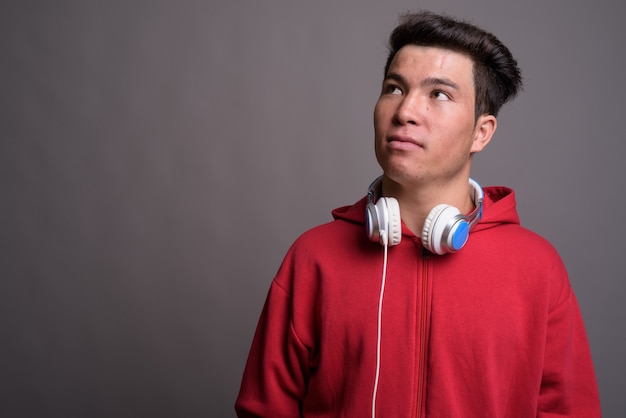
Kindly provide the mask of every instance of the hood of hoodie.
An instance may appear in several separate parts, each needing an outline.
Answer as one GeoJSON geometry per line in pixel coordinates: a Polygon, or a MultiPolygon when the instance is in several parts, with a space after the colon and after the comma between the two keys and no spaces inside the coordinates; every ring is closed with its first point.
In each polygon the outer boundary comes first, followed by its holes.
{"type": "MultiPolygon", "coordinates": [[[[520,222],[516,207],[516,202],[515,193],[511,188],[500,186],[491,186],[484,188],[483,212],[481,220],[474,226],[473,230],[478,231],[496,226],[502,224],[519,224],[520,222]]],[[[342,220],[354,223],[365,225],[365,221],[367,201],[366,196],[353,205],[340,207],[332,211],[333,218],[336,220],[342,220]]]]}

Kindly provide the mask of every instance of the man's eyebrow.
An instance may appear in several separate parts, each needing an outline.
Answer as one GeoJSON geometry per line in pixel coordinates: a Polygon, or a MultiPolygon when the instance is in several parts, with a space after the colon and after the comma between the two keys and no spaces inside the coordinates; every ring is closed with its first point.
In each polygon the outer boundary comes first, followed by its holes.
{"type": "MultiPolygon", "coordinates": [[[[447,86],[455,90],[460,90],[460,86],[456,83],[448,78],[442,77],[428,77],[420,82],[421,87],[436,86],[447,86]]],[[[392,72],[388,72],[385,77],[383,81],[392,80],[404,85],[408,85],[408,81],[405,77],[398,73],[392,72]]]]}
{"type": "Polygon", "coordinates": [[[407,84],[407,80],[401,75],[397,73],[389,72],[385,75],[384,81],[391,80],[393,80],[401,84],[405,85],[407,84]]]}
{"type": "Polygon", "coordinates": [[[419,83],[423,86],[431,86],[442,85],[447,86],[455,90],[460,90],[460,86],[458,84],[448,78],[430,77],[423,80],[419,83]]]}

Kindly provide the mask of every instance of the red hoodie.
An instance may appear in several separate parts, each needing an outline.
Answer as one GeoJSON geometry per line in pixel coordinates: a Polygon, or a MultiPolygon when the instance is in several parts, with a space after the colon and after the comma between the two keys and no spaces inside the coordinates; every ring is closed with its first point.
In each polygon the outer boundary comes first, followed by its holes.
{"type": "MultiPolygon", "coordinates": [[[[597,417],[601,415],[594,370],[579,309],[560,257],[546,240],[520,226],[512,189],[486,188],[482,220],[475,226],[466,245],[460,252],[439,256],[424,252],[419,238],[403,226],[402,243],[389,249],[387,275],[382,312],[380,375],[376,401],[376,417],[504,417],[597,417]]],[[[333,210],[334,221],[309,230],[295,241],[272,283],[251,348],[235,408],[239,417],[370,417],[376,369],[378,304],[383,266],[383,246],[367,240],[364,223],[366,199],[351,206],[333,210]]]]}

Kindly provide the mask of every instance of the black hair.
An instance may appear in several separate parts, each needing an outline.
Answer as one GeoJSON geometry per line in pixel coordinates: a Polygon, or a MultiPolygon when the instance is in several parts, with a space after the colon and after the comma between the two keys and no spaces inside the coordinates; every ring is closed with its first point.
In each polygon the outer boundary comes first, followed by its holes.
{"type": "Polygon", "coordinates": [[[408,44],[446,48],[468,55],[474,63],[474,78],[476,93],[475,113],[477,117],[483,114],[491,114],[496,116],[502,105],[514,98],[522,86],[521,72],[516,61],[507,47],[503,44],[492,34],[468,22],[427,11],[403,14],[399,24],[389,36],[389,53],[385,67],[385,76],[390,65],[397,52],[403,47],[408,44]]]}

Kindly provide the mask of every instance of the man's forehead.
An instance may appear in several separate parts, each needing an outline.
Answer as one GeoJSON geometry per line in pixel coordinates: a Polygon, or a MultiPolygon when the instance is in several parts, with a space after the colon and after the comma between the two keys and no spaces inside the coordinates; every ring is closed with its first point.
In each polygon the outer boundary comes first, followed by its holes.
{"type": "Polygon", "coordinates": [[[399,49],[390,63],[390,68],[402,62],[428,63],[441,65],[450,62],[457,64],[465,63],[473,68],[473,59],[466,53],[453,49],[437,46],[425,46],[412,44],[408,44],[399,49]]]}
{"type": "Polygon", "coordinates": [[[474,62],[470,56],[462,52],[452,49],[435,46],[425,46],[409,44],[401,48],[396,54],[391,62],[388,70],[388,74],[401,74],[406,77],[413,71],[423,70],[434,73],[428,76],[436,74],[447,74],[458,79],[465,79],[469,82],[473,82],[473,78],[474,62]]]}

